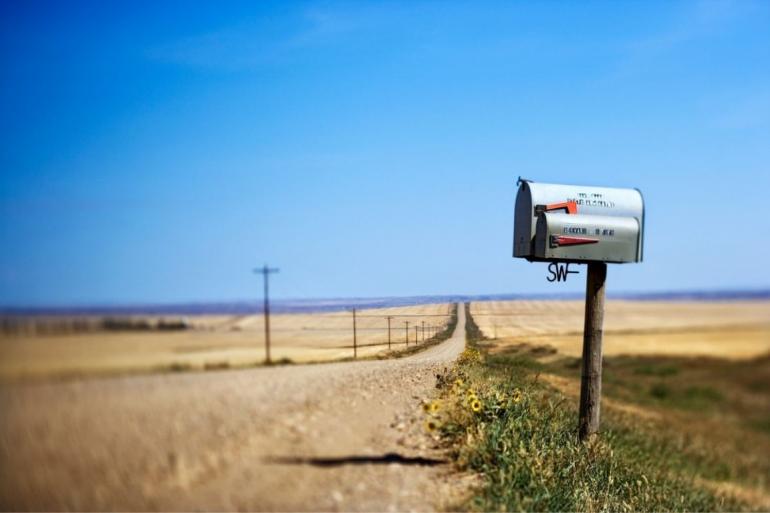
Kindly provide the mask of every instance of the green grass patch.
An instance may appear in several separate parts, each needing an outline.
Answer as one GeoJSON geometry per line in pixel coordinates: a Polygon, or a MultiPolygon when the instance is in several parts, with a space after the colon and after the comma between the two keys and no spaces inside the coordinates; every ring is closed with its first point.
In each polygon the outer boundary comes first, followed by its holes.
{"type": "Polygon", "coordinates": [[[770,414],[764,418],[761,418],[752,422],[752,427],[757,430],[770,434],[770,414]]]}
{"type": "Polygon", "coordinates": [[[669,364],[658,364],[645,362],[633,368],[633,373],[637,375],[666,377],[669,376],[673,376],[679,373],[679,369],[677,366],[669,364]]]}
{"type": "MultiPolygon", "coordinates": [[[[716,359],[651,356],[621,356],[604,359],[603,390],[605,396],[631,403],[656,408],[660,407],[683,412],[699,412],[714,415],[729,415],[746,427],[756,426],[766,408],[761,408],[760,404],[770,404],[770,359],[763,357],[749,361],[729,361],[716,359]]],[[[580,359],[564,357],[544,365],[544,371],[575,379],[580,378],[580,359]]]]}

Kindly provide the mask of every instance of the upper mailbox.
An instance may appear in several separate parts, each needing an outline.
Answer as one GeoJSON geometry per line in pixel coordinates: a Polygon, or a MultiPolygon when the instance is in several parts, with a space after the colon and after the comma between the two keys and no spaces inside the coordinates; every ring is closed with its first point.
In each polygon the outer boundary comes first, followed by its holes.
{"type": "Polygon", "coordinates": [[[644,205],[641,193],[635,189],[629,189],[536,183],[520,179],[515,208],[513,256],[535,261],[549,261],[580,262],[595,261],[619,263],[641,262],[643,252],[644,205]]]}

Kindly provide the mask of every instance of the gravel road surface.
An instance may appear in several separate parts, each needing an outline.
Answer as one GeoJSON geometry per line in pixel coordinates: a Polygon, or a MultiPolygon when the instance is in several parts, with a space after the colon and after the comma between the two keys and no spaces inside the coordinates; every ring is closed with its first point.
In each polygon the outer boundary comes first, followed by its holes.
{"type": "Polygon", "coordinates": [[[436,373],[453,362],[464,348],[465,314],[460,306],[456,331],[450,340],[404,359],[93,379],[52,383],[21,383],[0,385],[0,507],[4,510],[329,510],[424,511],[451,505],[456,487],[441,456],[423,430],[420,400],[433,394],[436,373]]]}

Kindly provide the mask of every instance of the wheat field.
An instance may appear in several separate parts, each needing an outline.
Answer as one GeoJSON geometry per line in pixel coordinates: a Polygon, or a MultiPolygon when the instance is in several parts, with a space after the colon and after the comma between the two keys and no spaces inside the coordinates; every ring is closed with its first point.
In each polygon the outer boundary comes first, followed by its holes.
{"type": "MultiPolygon", "coordinates": [[[[186,318],[188,329],[177,331],[99,331],[40,334],[5,334],[0,336],[0,379],[36,378],[157,371],[229,368],[260,364],[265,360],[264,328],[263,319],[261,315],[204,315],[186,318]]],[[[353,356],[353,322],[351,312],[344,311],[306,314],[271,314],[271,357],[274,362],[307,362],[339,360],[353,356]]],[[[409,325],[408,339],[410,348],[415,342],[415,326],[426,326],[425,339],[429,337],[427,326],[433,326],[437,332],[447,325],[452,308],[450,304],[429,304],[415,306],[366,309],[357,311],[357,357],[368,357],[388,354],[387,316],[391,316],[391,349],[395,351],[407,348],[406,321],[409,325]]],[[[158,318],[146,317],[151,323],[158,318]]]]}
{"type": "MultiPolygon", "coordinates": [[[[607,300],[605,309],[603,350],[605,355],[635,354],[644,355],[708,356],[731,359],[746,359],[770,352],[770,301],[700,302],[607,300]]],[[[563,355],[580,356],[582,351],[582,337],[584,317],[584,301],[517,300],[505,301],[473,302],[471,306],[471,314],[482,331],[499,349],[508,345],[525,344],[551,347],[563,355]]]]}

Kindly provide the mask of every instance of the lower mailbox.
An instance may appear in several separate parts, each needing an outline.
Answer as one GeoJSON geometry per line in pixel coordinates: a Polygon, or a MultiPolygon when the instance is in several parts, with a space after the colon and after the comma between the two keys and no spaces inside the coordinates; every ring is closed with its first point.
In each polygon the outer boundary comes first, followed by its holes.
{"type": "Polygon", "coordinates": [[[537,219],[534,254],[537,259],[571,261],[598,261],[612,263],[637,262],[639,253],[640,227],[638,220],[632,217],[619,217],[592,215],[574,215],[558,213],[541,213],[537,219]]]}

